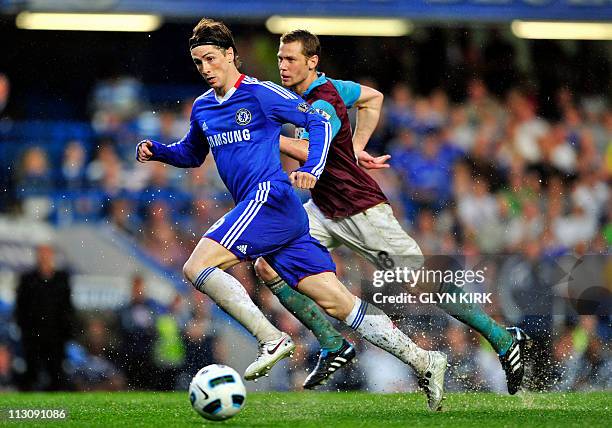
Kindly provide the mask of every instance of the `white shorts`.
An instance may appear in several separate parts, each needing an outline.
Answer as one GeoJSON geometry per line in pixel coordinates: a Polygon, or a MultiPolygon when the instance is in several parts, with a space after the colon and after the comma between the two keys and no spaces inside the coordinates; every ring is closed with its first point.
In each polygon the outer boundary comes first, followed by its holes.
{"type": "Polygon", "coordinates": [[[383,203],[349,217],[335,220],[326,218],[313,201],[309,200],[304,206],[309,218],[310,234],[330,251],[345,245],[368,260],[380,269],[392,269],[396,267],[406,267],[417,270],[423,263],[422,253],[416,241],[405,232],[395,217],[389,204],[383,203]]]}

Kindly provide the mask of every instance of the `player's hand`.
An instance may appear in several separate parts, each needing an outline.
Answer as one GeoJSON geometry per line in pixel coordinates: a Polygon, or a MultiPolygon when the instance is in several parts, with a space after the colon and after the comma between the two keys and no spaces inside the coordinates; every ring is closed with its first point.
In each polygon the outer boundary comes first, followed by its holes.
{"type": "Polygon", "coordinates": [[[152,151],[152,147],[153,145],[151,141],[147,140],[142,140],[139,144],[137,148],[137,159],[138,161],[143,163],[149,160],[153,155],[152,151]]]}
{"type": "Polygon", "coordinates": [[[357,153],[357,159],[360,166],[366,169],[379,169],[388,168],[391,166],[386,163],[390,158],[390,155],[385,155],[374,157],[365,151],[361,151],[357,153]]]}
{"type": "Polygon", "coordinates": [[[303,189],[312,189],[315,185],[317,180],[315,176],[309,173],[301,171],[293,171],[289,177],[292,184],[298,188],[303,189]]]}

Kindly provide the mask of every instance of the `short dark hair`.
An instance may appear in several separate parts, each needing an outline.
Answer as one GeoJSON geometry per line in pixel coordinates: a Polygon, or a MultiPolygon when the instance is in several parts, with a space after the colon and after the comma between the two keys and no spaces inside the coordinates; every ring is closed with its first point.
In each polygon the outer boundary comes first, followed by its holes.
{"type": "Polygon", "coordinates": [[[202,18],[193,29],[193,34],[189,41],[189,45],[190,49],[203,45],[210,45],[218,47],[225,54],[226,50],[231,47],[234,52],[234,64],[237,68],[241,66],[241,61],[237,53],[237,51],[231,30],[222,22],[207,18],[202,18]]]}
{"type": "Polygon", "coordinates": [[[308,58],[317,55],[320,60],[321,54],[321,45],[318,37],[314,34],[306,30],[302,30],[298,29],[283,34],[280,39],[281,43],[301,42],[302,46],[302,54],[308,58]]]}

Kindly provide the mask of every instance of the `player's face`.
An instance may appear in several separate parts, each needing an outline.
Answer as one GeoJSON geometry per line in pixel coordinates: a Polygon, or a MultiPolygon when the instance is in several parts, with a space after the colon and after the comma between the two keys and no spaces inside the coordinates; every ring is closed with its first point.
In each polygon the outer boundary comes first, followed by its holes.
{"type": "Polygon", "coordinates": [[[283,87],[295,88],[303,82],[309,77],[310,73],[315,71],[318,58],[314,57],[308,58],[304,55],[301,42],[282,43],[280,44],[277,56],[280,75],[283,87]]]}
{"type": "Polygon", "coordinates": [[[210,86],[216,90],[224,88],[227,84],[228,72],[233,64],[233,50],[230,48],[224,51],[214,46],[206,45],[194,47],[191,51],[192,60],[196,66],[198,71],[210,86]]]}

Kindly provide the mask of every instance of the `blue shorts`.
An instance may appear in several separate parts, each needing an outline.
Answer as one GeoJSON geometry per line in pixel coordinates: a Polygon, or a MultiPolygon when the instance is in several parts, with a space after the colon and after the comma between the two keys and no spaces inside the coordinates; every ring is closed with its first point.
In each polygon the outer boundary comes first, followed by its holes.
{"type": "Polygon", "coordinates": [[[335,265],[327,249],[310,236],[308,217],[299,199],[289,184],[277,181],[267,181],[259,184],[259,188],[250,194],[219,220],[205,233],[204,237],[214,240],[229,250],[240,260],[254,260],[261,255],[289,285],[295,287],[304,277],[328,271],[335,272],[335,265]]]}

